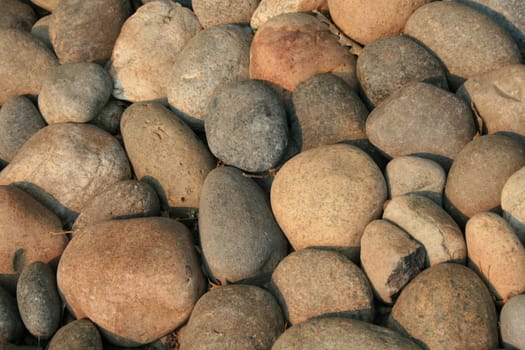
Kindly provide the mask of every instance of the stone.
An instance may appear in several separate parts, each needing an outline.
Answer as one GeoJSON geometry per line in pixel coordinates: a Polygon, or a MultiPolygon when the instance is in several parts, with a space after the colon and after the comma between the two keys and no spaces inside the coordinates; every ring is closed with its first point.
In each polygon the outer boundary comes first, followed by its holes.
{"type": "Polygon", "coordinates": [[[0,285],[15,295],[18,277],[25,266],[37,261],[48,263],[56,263],[67,245],[67,238],[62,231],[62,226],[58,217],[31,196],[18,188],[13,186],[0,186],[0,240],[2,244],[0,258],[0,285]]]}
{"type": "Polygon", "coordinates": [[[354,261],[358,261],[361,236],[367,224],[380,216],[387,193],[385,180],[379,168],[365,152],[353,145],[337,144],[315,148],[302,152],[285,163],[276,174],[271,190],[271,206],[278,223],[294,249],[298,250],[310,247],[334,248],[344,252],[354,261]]]}
{"type": "Polygon", "coordinates": [[[121,180],[130,178],[130,165],[124,149],[113,136],[94,126],[85,124],[63,123],[58,123],[43,128],[33,135],[21,148],[11,162],[0,174],[0,185],[15,184],[27,191],[40,201],[44,203],[67,224],[71,224],[85,204],[96,194],[107,186],[121,180]]]}
{"type": "Polygon", "coordinates": [[[435,202],[442,207],[442,200],[446,179],[446,174],[443,168],[437,163],[429,159],[413,156],[401,156],[393,159],[386,165],[385,177],[387,181],[389,192],[389,197],[392,198],[408,194],[415,194],[427,197],[435,202]]]}
{"type": "Polygon", "coordinates": [[[404,33],[415,38],[435,53],[447,68],[449,86],[455,91],[466,79],[507,65],[520,63],[521,56],[516,44],[508,32],[485,14],[460,3],[449,1],[439,1],[426,4],[415,11],[408,20],[404,29],[404,33]]]}
{"type": "Polygon", "coordinates": [[[13,29],[0,30],[0,105],[3,105],[9,98],[27,94],[39,95],[44,78],[52,68],[58,64],[57,59],[53,52],[42,42],[37,38],[25,31],[13,29]]]}
{"type": "Polygon", "coordinates": [[[17,302],[21,317],[26,329],[34,336],[46,339],[51,337],[58,329],[60,325],[62,313],[62,302],[57,290],[55,272],[49,265],[41,262],[35,262],[26,266],[21,272],[17,286],[17,302]]]}
{"type": "Polygon", "coordinates": [[[167,88],[172,68],[176,60],[177,54],[185,47],[189,40],[201,30],[201,26],[197,18],[190,10],[172,1],[155,1],[139,7],[135,13],[126,20],[115,43],[112,53],[109,71],[113,79],[113,97],[133,102],[150,101],[167,101],[167,88]]]}
{"type": "Polygon", "coordinates": [[[209,173],[202,187],[199,216],[199,224],[200,240],[203,258],[212,278],[223,284],[238,282],[243,280],[263,282],[268,279],[279,262],[287,255],[288,247],[287,241],[274,218],[265,193],[253,180],[244,176],[238,169],[231,167],[222,167],[215,169],[209,173]]]}
{"type": "Polygon", "coordinates": [[[204,291],[204,281],[190,232],[183,224],[169,218],[153,217],[109,221],[86,227],[69,243],[58,265],[57,280],[59,289],[68,307],[77,319],[87,317],[96,324],[107,338],[116,345],[124,346],[137,345],[149,343],[172,331],[187,320],[195,303],[204,291]]]}
{"type": "Polygon", "coordinates": [[[205,121],[205,128],[208,146],[213,154],[226,164],[235,166],[243,170],[251,172],[261,172],[275,167],[284,155],[288,142],[288,133],[287,116],[285,107],[277,94],[265,82],[253,80],[244,80],[222,86],[214,95],[209,103],[205,121]]]}
{"type": "Polygon", "coordinates": [[[291,130],[295,138],[299,140],[302,151],[312,148],[342,142],[353,142],[357,145],[367,139],[365,128],[365,124],[368,113],[367,109],[350,85],[332,73],[314,75],[314,76],[297,86],[292,97],[293,103],[294,117],[291,130]]]}
{"type": "Polygon", "coordinates": [[[0,159],[10,162],[25,142],[36,132],[46,126],[46,124],[40,113],[30,99],[24,96],[18,96],[9,99],[0,110],[0,159]]]}
{"type": "Polygon", "coordinates": [[[95,325],[88,319],[79,319],[71,322],[59,329],[55,334],[49,343],[48,350],[67,350],[71,349],[82,350],[103,350],[102,340],[99,332],[95,325]]]}
{"type": "Polygon", "coordinates": [[[426,252],[425,267],[447,262],[465,263],[467,256],[466,246],[462,231],[453,219],[443,208],[427,197],[416,195],[404,195],[393,198],[386,206],[383,214],[383,218],[397,225],[425,247],[426,252]]]}
{"type": "Polygon", "coordinates": [[[249,79],[250,47],[252,39],[252,34],[247,28],[237,25],[227,24],[210,27],[195,35],[178,55],[172,69],[167,89],[167,96],[170,107],[192,127],[202,129],[203,127],[208,105],[215,91],[219,86],[241,80],[249,79]]]}
{"type": "Polygon", "coordinates": [[[94,0],[90,1],[76,0],[60,0],[53,12],[52,19],[49,28],[49,32],[52,44],[61,64],[87,62],[95,62],[103,63],[109,59],[115,43],[124,22],[129,15],[131,10],[129,0],[94,0]]]}
{"type": "Polygon", "coordinates": [[[41,93],[38,98],[38,103],[41,113],[48,124],[73,122],[76,123],[85,123],[90,121],[96,117],[102,110],[108,101],[111,94],[112,85],[110,76],[99,64],[87,63],[79,63],[63,64],[53,69],[50,73],[44,80],[41,93]]]}
{"type": "Polygon", "coordinates": [[[239,285],[230,285],[212,289],[198,300],[184,331],[180,346],[181,350],[227,349],[232,350],[259,349],[270,349],[275,340],[284,330],[284,319],[279,305],[273,296],[267,291],[257,286],[239,285]]]}
{"type": "Polygon", "coordinates": [[[365,274],[350,260],[340,252],[317,249],[304,249],[292,253],[282,260],[273,273],[270,288],[280,303],[288,322],[293,325],[301,323],[313,318],[323,316],[339,316],[353,318],[371,322],[374,318],[373,291],[365,274]]]}
{"type": "Polygon", "coordinates": [[[375,294],[382,303],[392,304],[395,298],[405,285],[417,275],[424,268],[425,256],[426,254],[424,246],[414,240],[403,230],[386,220],[374,220],[366,226],[361,241],[361,247],[360,258],[362,267],[370,281],[375,294]]]}
{"type": "Polygon", "coordinates": [[[449,263],[442,263],[431,267],[422,272],[403,289],[394,306],[389,321],[389,326],[402,334],[409,336],[425,349],[494,349],[498,347],[498,340],[497,313],[489,291],[479,277],[471,270],[459,264],[449,263]]]}
{"type": "Polygon", "coordinates": [[[384,101],[371,112],[366,122],[366,131],[370,142],[391,158],[406,155],[412,155],[421,156],[436,161],[448,170],[457,154],[471,141],[477,132],[473,114],[467,104],[453,94],[428,83],[415,82],[406,85],[384,101]]]}
{"type": "Polygon", "coordinates": [[[369,105],[374,108],[388,97],[407,84],[413,82],[424,82],[432,84],[447,91],[448,87],[445,69],[442,64],[431,52],[411,38],[404,35],[383,37],[373,41],[364,47],[357,60],[356,72],[359,83],[369,105]]]}
{"type": "Polygon", "coordinates": [[[327,26],[317,18],[305,13],[285,13],[270,19],[259,28],[254,36],[250,51],[250,78],[264,80],[277,85],[289,91],[294,91],[298,84],[309,79],[314,75],[322,73],[333,73],[338,75],[350,84],[353,88],[357,88],[357,82],[355,70],[356,58],[349,51],[339,44],[337,36],[330,32],[327,26]]]}

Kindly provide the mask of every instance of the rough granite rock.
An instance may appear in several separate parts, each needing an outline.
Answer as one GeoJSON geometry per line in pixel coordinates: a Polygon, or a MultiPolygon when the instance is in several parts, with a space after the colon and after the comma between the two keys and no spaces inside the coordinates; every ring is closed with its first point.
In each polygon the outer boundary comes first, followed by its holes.
{"type": "Polygon", "coordinates": [[[291,131],[300,144],[302,151],[312,148],[342,142],[354,142],[358,145],[367,139],[365,128],[365,123],[369,111],[349,84],[334,74],[329,73],[316,75],[298,85],[292,95],[294,116],[292,123],[291,131]]]}
{"type": "Polygon", "coordinates": [[[39,261],[30,264],[25,267],[20,275],[17,287],[17,302],[22,320],[27,330],[34,336],[46,339],[51,338],[55,333],[60,325],[62,313],[62,302],[58,293],[56,282],[55,271],[48,265],[39,261]]]}
{"type": "Polygon", "coordinates": [[[507,222],[497,214],[489,212],[481,212],[470,218],[465,229],[465,235],[468,252],[469,266],[479,274],[494,295],[495,301],[502,304],[514,296],[525,292],[525,249],[518,237],[507,222]]]}
{"type": "Polygon", "coordinates": [[[217,163],[206,146],[185,123],[172,112],[165,107],[157,103],[138,103],[126,108],[121,121],[121,131],[125,147],[134,169],[137,179],[150,183],[156,190],[161,200],[162,205],[176,211],[186,208],[193,210],[199,207],[200,194],[202,185],[207,175],[217,163]]]}
{"type": "Polygon", "coordinates": [[[416,155],[435,160],[448,170],[453,160],[457,155],[473,138],[477,131],[472,111],[466,103],[455,95],[430,84],[419,82],[414,82],[404,86],[385,100],[371,112],[366,122],[366,131],[370,142],[390,157],[393,158],[404,155],[416,155]]]}
{"type": "Polygon", "coordinates": [[[307,12],[311,12],[316,10],[327,9],[327,0],[261,0],[258,6],[254,12],[250,22],[252,28],[257,29],[267,21],[273,17],[286,13],[307,12]]]}
{"type": "Polygon", "coordinates": [[[331,33],[326,25],[314,16],[303,13],[284,13],[269,20],[262,25],[255,34],[250,50],[250,78],[268,81],[290,91],[294,91],[298,84],[319,73],[334,73],[341,77],[355,89],[358,85],[355,71],[356,59],[349,51],[339,44],[337,36],[331,33]]]}
{"type": "Polygon", "coordinates": [[[386,328],[381,327],[361,321],[353,319],[334,317],[312,319],[289,328],[279,337],[272,348],[272,350],[381,350],[385,349],[398,350],[419,350],[421,348],[408,338],[403,337],[398,333],[386,328]]]}
{"type": "Polygon", "coordinates": [[[277,221],[294,249],[298,250],[308,247],[330,247],[343,251],[355,261],[358,261],[361,236],[367,224],[380,216],[387,193],[386,185],[383,175],[372,159],[362,150],[354,146],[341,144],[315,148],[302,152],[285,163],[276,175],[271,188],[271,206],[277,221]]]}
{"type": "Polygon", "coordinates": [[[423,245],[426,251],[425,267],[447,262],[465,263],[467,256],[466,244],[461,230],[449,214],[439,205],[430,199],[423,196],[410,194],[396,197],[389,201],[383,213],[383,218],[395,224],[404,230],[414,239],[423,245]]]}
{"type": "Polygon", "coordinates": [[[464,224],[468,218],[479,212],[488,211],[500,211],[502,189],[509,177],[525,165],[525,147],[520,141],[504,135],[484,135],[472,141],[463,148],[456,158],[448,174],[445,190],[445,208],[451,213],[458,223],[464,224]]]}
{"type": "Polygon", "coordinates": [[[200,201],[199,222],[200,241],[202,250],[202,256],[211,277],[223,284],[246,280],[261,284],[268,280],[271,274],[277,265],[286,255],[288,251],[288,244],[273,215],[265,193],[252,179],[245,177],[241,171],[232,167],[223,167],[215,169],[208,174],[202,188],[200,201]]]}
{"type": "Polygon", "coordinates": [[[0,13],[0,29],[5,29],[10,28],[23,30],[30,31],[32,26],[36,20],[36,15],[33,9],[27,4],[17,0],[0,0],[0,7],[2,10],[0,13]]]}
{"type": "Polygon", "coordinates": [[[366,45],[379,38],[398,35],[402,30],[405,24],[414,11],[420,7],[430,2],[432,0],[328,0],[328,5],[331,17],[336,25],[348,36],[362,44],[366,45]]]}
{"type": "Polygon", "coordinates": [[[441,206],[446,179],[446,174],[443,168],[437,163],[431,160],[414,156],[402,156],[393,159],[387,164],[385,174],[389,190],[389,197],[392,198],[407,194],[416,194],[428,197],[441,206]]]}
{"type": "Polygon", "coordinates": [[[406,35],[400,35],[377,39],[364,47],[357,60],[356,73],[362,90],[367,99],[367,103],[372,107],[376,106],[405,85],[411,82],[418,81],[426,82],[447,90],[448,86],[445,69],[441,62],[427,49],[406,35]]]}
{"type": "Polygon", "coordinates": [[[275,91],[267,84],[261,81],[253,80],[244,80],[224,85],[217,91],[209,102],[205,122],[205,128],[208,146],[213,154],[226,164],[235,166],[243,170],[251,172],[261,172],[275,167],[284,155],[288,144],[288,129],[286,109],[283,103],[275,91]]]}
{"type": "Polygon", "coordinates": [[[193,128],[203,128],[208,105],[216,89],[221,85],[249,78],[250,52],[252,37],[251,31],[244,27],[237,25],[227,24],[210,27],[200,32],[191,39],[185,47],[177,56],[170,77],[167,89],[167,96],[170,107],[193,128]]]}
{"type": "Polygon", "coordinates": [[[79,319],[71,322],[59,329],[55,334],[49,343],[48,350],[68,350],[72,349],[81,350],[103,350],[102,340],[99,332],[95,325],[88,319],[79,319]]]}

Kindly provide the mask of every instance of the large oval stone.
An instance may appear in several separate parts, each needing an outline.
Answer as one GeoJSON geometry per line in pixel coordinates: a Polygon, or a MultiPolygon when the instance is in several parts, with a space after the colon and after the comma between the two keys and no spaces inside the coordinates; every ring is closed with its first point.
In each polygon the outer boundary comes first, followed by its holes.
{"type": "Polygon", "coordinates": [[[286,256],[288,246],[285,238],[274,218],[265,193],[254,181],[244,176],[238,169],[231,167],[222,167],[214,170],[207,176],[202,189],[200,204],[199,220],[200,238],[203,256],[212,277],[224,284],[246,279],[268,279],[280,260],[286,256]]]}
{"type": "Polygon", "coordinates": [[[359,256],[360,240],[365,227],[371,221],[379,217],[387,194],[385,179],[377,166],[365,152],[354,146],[339,144],[316,148],[303,152],[286,162],[276,175],[271,190],[271,202],[274,215],[286,236],[295,250],[311,247],[331,247],[344,251],[356,262],[359,256]]]}
{"type": "Polygon", "coordinates": [[[64,252],[58,267],[57,280],[59,288],[69,308],[77,318],[87,317],[100,327],[112,342],[126,346],[132,344],[144,344],[155,340],[173,330],[187,320],[196,301],[204,291],[204,281],[190,232],[184,225],[172,219],[156,217],[110,221],[87,227],[74,237],[64,252]]]}

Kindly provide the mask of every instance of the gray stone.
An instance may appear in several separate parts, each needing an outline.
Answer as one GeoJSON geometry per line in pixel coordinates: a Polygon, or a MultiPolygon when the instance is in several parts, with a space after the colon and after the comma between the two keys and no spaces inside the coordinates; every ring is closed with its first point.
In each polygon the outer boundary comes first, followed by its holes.
{"type": "Polygon", "coordinates": [[[20,275],[17,287],[17,301],[21,317],[24,324],[31,334],[37,337],[50,338],[60,326],[62,306],[62,302],[59,296],[56,282],[55,273],[49,265],[41,262],[35,262],[25,267],[20,275]]]}
{"type": "Polygon", "coordinates": [[[232,167],[223,167],[213,170],[207,177],[202,188],[199,217],[200,238],[203,256],[212,278],[224,284],[244,280],[252,280],[258,283],[268,280],[275,267],[287,255],[287,242],[274,218],[265,193],[254,181],[243,175],[241,171],[232,167]]]}
{"type": "Polygon", "coordinates": [[[0,285],[0,343],[15,341],[19,340],[23,335],[25,330],[17,308],[16,299],[6,290],[0,285]]]}
{"type": "Polygon", "coordinates": [[[525,323],[523,318],[525,314],[525,294],[521,294],[510,299],[503,307],[500,314],[500,324],[501,336],[503,344],[506,349],[521,349],[525,348],[525,323]]]}
{"type": "Polygon", "coordinates": [[[191,39],[185,47],[177,56],[168,85],[167,96],[170,107],[191,126],[197,128],[203,127],[208,105],[217,87],[223,84],[245,79],[249,79],[249,67],[250,47],[252,35],[248,29],[237,25],[226,24],[208,28],[200,32],[191,39]]]}
{"type": "Polygon", "coordinates": [[[10,162],[22,145],[37,131],[46,126],[46,124],[38,110],[28,98],[23,96],[18,96],[10,99],[4,104],[0,110],[0,159],[10,162]]]}
{"type": "Polygon", "coordinates": [[[72,122],[81,123],[89,122],[99,114],[108,101],[112,90],[112,82],[110,77],[106,71],[100,66],[94,63],[74,63],[70,64],[64,64],[52,70],[50,74],[46,77],[43,83],[42,90],[38,98],[38,103],[42,114],[48,124],[72,122]]]}
{"type": "Polygon", "coordinates": [[[250,172],[261,172],[276,166],[286,150],[288,139],[288,128],[285,108],[278,96],[267,84],[261,81],[245,80],[223,86],[215,94],[209,103],[205,123],[205,128],[208,144],[213,154],[225,163],[250,172]]]}
{"type": "Polygon", "coordinates": [[[375,106],[408,83],[418,81],[430,83],[444,89],[448,88],[445,70],[439,60],[426,49],[408,36],[391,36],[378,39],[365,46],[357,61],[356,72],[361,87],[370,105],[375,106]]]}
{"type": "Polygon", "coordinates": [[[103,350],[103,346],[100,334],[95,325],[88,319],[80,319],[72,322],[64,326],[57,331],[49,343],[48,350],[68,350],[72,349],[79,350],[103,350]]]}

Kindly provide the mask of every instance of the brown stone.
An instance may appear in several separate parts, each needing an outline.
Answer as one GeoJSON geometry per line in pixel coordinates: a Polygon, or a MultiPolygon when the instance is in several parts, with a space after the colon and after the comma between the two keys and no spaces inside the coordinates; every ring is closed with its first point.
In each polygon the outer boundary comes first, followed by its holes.
{"type": "Polygon", "coordinates": [[[356,58],[346,49],[338,43],[338,38],[328,30],[327,26],[318,19],[308,14],[302,13],[286,13],[270,19],[259,28],[254,37],[250,52],[250,78],[265,80],[280,86],[290,91],[294,91],[298,84],[319,73],[333,73],[339,75],[353,87],[357,86],[355,72],[356,58]]]}

